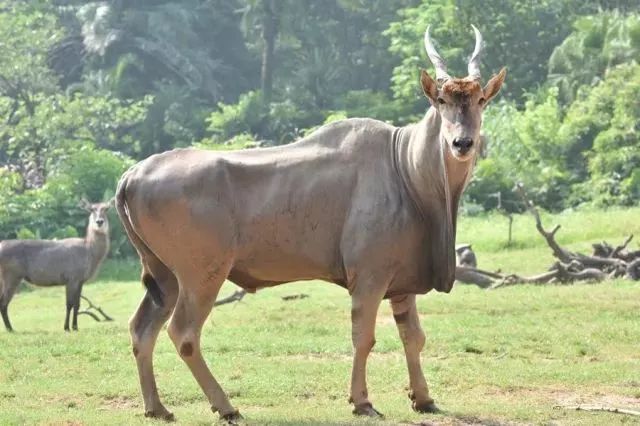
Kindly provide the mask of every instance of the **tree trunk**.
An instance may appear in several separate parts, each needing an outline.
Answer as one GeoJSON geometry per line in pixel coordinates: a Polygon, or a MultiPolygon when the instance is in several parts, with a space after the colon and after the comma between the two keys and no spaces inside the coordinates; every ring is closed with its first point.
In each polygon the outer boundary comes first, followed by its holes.
{"type": "Polygon", "coordinates": [[[267,106],[271,103],[272,97],[274,58],[275,43],[278,31],[278,12],[276,4],[277,0],[263,0],[262,36],[264,43],[262,55],[261,74],[261,88],[264,105],[267,106]]]}

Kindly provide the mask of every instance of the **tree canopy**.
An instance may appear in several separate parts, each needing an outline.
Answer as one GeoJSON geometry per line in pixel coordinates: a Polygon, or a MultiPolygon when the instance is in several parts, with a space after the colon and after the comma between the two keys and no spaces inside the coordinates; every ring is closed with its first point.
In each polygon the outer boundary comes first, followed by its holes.
{"type": "Polygon", "coordinates": [[[640,7],[632,0],[544,0],[539,2],[450,0],[141,0],[134,2],[61,0],[28,2],[5,0],[0,6],[0,238],[22,235],[61,236],[81,231],[82,214],[67,214],[81,196],[101,198],[112,194],[118,176],[134,161],[174,147],[197,146],[215,150],[289,143],[324,123],[344,117],[367,116],[402,125],[420,117],[429,106],[418,85],[419,69],[430,67],[421,41],[428,25],[453,75],[466,75],[466,62],[473,48],[472,23],[481,29],[485,39],[482,73],[487,78],[505,65],[509,72],[500,100],[488,108],[484,129],[489,142],[489,156],[481,161],[465,203],[487,209],[496,207],[496,191],[508,201],[515,181],[524,181],[537,203],[552,210],[584,205],[637,204],[640,187],[638,140],[640,117],[640,7]]]}

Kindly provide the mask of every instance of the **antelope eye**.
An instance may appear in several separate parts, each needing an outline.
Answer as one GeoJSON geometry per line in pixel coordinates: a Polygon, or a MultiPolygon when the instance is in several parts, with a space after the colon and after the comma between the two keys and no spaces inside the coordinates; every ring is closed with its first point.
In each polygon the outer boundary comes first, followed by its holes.
{"type": "Polygon", "coordinates": [[[487,100],[483,97],[479,99],[478,104],[480,105],[484,105],[486,101],[487,100]]]}
{"type": "Polygon", "coordinates": [[[437,100],[437,102],[441,105],[446,104],[445,100],[442,98],[440,96],[437,100]]]}

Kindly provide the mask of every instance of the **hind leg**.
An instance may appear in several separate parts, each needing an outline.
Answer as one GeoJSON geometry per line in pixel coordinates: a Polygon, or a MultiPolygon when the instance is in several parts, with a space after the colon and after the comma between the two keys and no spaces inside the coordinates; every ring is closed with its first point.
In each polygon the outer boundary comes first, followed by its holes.
{"type": "Polygon", "coordinates": [[[156,341],[160,330],[169,317],[174,308],[178,292],[178,284],[174,275],[163,265],[155,263],[152,276],[146,267],[143,273],[143,281],[148,289],[137,310],[129,322],[132,346],[132,350],[136,361],[144,404],[146,417],[155,417],[169,420],[174,417],[162,404],[159,397],[153,369],[153,353],[156,341]],[[158,304],[153,300],[152,292],[161,293],[162,304],[158,304]]]}
{"type": "Polygon", "coordinates": [[[1,281],[0,284],[0,311],[6,330],[10,332],[13,331],[8,314],[8,306],[14,295],[21,280],[19,277],[14,276],[9,273],[2,273],[0,276],[1,281]]]}
{"type": "Polygon", "coordinates": [[[73,282],[68,282],[66,285],[66,312],[64,326],[64,331],[69,331],[69,326],[70,318],[72,321],[72,327],[74,331],[77,331],[77,313],[79,308],[80,298],[81,291],[83,283],[75,281],[73,282]]]}
{"type": "Polygon", "coordinates": [[[189,368],[208,399],[213,412],[219,411],[220,417],[232,423],[240,417],[239,412],[232,407],[227,396],[210,371],[202,355],[200,345],[200,339],[202,327],[211,310],[220,288],[228,272],[228,266],[216,268],[198,276],[180,277],[180,292],[175,309],[168,328],[169,335],[180,355],[189,368]]]}
{"type": "Polygon", "coordinates": [[[82,291],[82,288],[84,283],[81,282],[78,286],[76,293],[74,294],[73,311],[72,329],[75,331],[79,330],[78,329],[77,319],[78,317],[78,313],[80,305],[80,299],[82,291]]]}

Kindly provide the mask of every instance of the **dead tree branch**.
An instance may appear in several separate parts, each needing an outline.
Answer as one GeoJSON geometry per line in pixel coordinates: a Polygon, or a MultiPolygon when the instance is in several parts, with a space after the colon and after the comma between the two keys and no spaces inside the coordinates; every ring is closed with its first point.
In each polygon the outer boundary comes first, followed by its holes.
{"type": "Polygon", "coordinates": [[[522,183],[518,183],[515,188],[525,205],[534,217],[536,223],[536,227],[539,232],[545,239],[547,243],[552,250],[554,256],[562,262],[569,263],[575,256],[575,254],[562,248],[555,240],[555,235],[561,226],[557,225],[550,232],[545,230],[542,224],[539,212],[533,203],[528,197],[522,183]]]}
{"type": "Polygon", "coordinates": [[[214,306],[217,306],[225,304],[232,303],[237,301],[241,301],[247,293],[245,290],[237,290],[229,296],[214,302],[214,306]]]}
{"type": "Polygon", "coordinates": [[[630,234],[624,242],[620,245],[615,248],[609,256],[611,258],[615,258],[620,255],[621,252],[626,249],[626,248],[633,238],[633,234],[630,234]]]}
{"type": "Polygon", "coordinates": [[[96,321],[100,322],[102,320],[92,311],[92,309],[100,313],[103,317],[102,321],[113,321],[113,318],[104,312],[100,306],[94,305],[86,296],[82,295],[80,297],[87,302],[89,306],[85,309],[83,311],[79,311],[78,314],[85,314],[90,316],[96,321]]]}

